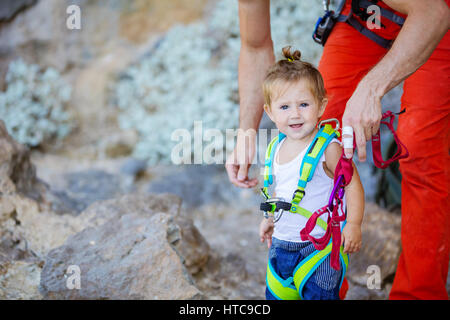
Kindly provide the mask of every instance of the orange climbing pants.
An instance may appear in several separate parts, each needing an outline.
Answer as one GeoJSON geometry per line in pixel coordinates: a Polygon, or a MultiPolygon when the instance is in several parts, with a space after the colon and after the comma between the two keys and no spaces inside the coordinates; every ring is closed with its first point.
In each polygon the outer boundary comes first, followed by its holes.
{"type": "MultiPolygon", "coordinates": [[[[407,111],[399,116],[397,133],[400,139],[408,148],[410,155],[407,159],[400,160],[400,169],[402,176],[402,211],[401,234],[402,249],[389,299],[448,299],[446,288],[450,246],[450,202],[449,198],[450,176],[449,135],[450,129],[450,35],[448,31],[426,63],[404,81],[403,94],[401,100],[401,108],[407,111]]],[[[323,119],[338,118],[341,122],[346,103],[363,77],[385,54],[386,50],[345,23],[337,23],[326,43],[319,68],[323,76],[329,100],[323,119]]],[[[380,35],[393,39],[399,31],[399,27],[387,26],[380,35]]],[[[348,0],[344,12],[350,8],[348,0]]]]}

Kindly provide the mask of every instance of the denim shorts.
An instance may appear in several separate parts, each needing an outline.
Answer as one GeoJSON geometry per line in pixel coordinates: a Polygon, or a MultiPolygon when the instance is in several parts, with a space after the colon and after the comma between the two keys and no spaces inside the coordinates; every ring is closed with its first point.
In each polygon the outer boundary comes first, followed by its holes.
{"type": "MultiPolygon", "coordinates": [[[[316,250],[311,242],[291,242],[277,239],[273,237],[271,246],[269,250],[269,259],[275,271],[281,278],[286,279],[293,276],[293,272],[296,267],[303,259],[316,250]]],[[[303,298],[306,300],[339,300],[339,288],[342,272],[342,268],[338,270],[333,269],[330,265],[330,254],[327,257],[312,274],[303,287],[303,298]]],[[[266,285],[266,300],[276,300],[269,290],[266,285]]]]}

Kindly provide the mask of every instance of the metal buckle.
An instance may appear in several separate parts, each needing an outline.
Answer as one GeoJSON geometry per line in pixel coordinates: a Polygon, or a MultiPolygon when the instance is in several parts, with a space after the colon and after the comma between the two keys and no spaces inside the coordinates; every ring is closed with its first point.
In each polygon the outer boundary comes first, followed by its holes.
{"type": "Polygon", "coordinates": [[[319,122],[318,128],[321,129],[322,126],[326,123],[334,122],[336,123],[336,127],[333,129],[336,131],[338,131],[340,127],[340,124],[338,119],[334,118],[329,118],[331,119],[326,119],[319,122]]]}
{"type": "MultiPolygon", "coordinates": [[[[278,209],[278,213],[276,213],[277,211],[272,212],[264,211],[264,217],[267,217],[265,218],[272,216],[274,220],[274,223],[278,221],[281,217],[284,211],[282,208],[278,209]]],[[[279,201],[286,202],[284,198],[278,197],[274,197],[264,201],[267,203],[275,203],[279,201]]]]}

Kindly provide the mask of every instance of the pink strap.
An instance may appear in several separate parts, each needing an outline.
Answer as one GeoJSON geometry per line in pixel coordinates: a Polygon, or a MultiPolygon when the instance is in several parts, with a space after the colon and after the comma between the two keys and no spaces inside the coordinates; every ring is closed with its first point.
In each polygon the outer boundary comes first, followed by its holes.
{"type": "MultiPolygon", "coordinates": [[[[329,236],[330,231],[327,225],[327,227],[325,235],[323,237],[319,238],[312,237],[310,234],[314,228],[317,222],[317,220],[320,216],[328,211],[328,206],[325,206],[317,210],[316,210],[308,220],[304,228],[300,232],[300,236],[303,242],[308,240],[312,242],[317,250],[323,250],[329,242],[329,236]]],[[[330,217],[328,217],[328,222],[330,221],[330,217]]]]}
{"type": "Polygon", "coordinates": [[[336,184],[339,177],[339,176],[343,175],[344,177],[344,181],[342,187],[344,187],[348,185],[351,181],[353,174],[353,170],[352,159],[347,159],[344,154],[343,152],[335,170],[334,181],[335,185],[336,184]]]}
{"type": "Polygon", "coordinates": [[[323,250],[328,244],[331,237],[332,241],[331,258],[330,263],[331,267],[337,270],[340,270],[339,256],[341,241],[341,237],[340,222],[345,220],[347,218],[343,212],[339,215],[338,211],[342,206],[342,202],[339,201],[338,205],[335,205],[333,211],[331,215],[328,209],[328,205],[316,211],[308,220],[304,228],[300,232],[300,236],[303,242],[304,241],[308,240],[312,242],[316,250],[323,250]],[[316,224],[318,217],[327,212],[328,212],[328,223],[325,234],[321,238],[316,238],[310,235],[316,224]]]}
{"type": "Polygon", "coordinates": [[[393,135],[395,141],[397,145],[397,151],[395,155],[390,159],[384,161],[382,157],[381,148],[380,129],[378,131],[372,138],[372,144],[373,160],[375,165],[379,168],[384,169],[388,167],[390,163],[409,156],[409,153],[405,145],[401,142],[396,133],[394,129],[393,125],[395,114],[390,111],[386,111],[382,116],[382,120],[386,118],[390,118],[389,122],[383,121],[380,122],[380,128],[382,124],[386,125],[389,128],[393,135]],[[403,149],[406,151],[402,154],[403,149]]]}
{"type": "Polygon", "coordinates": [[[342,200],[344,193],[344,189],[351,181],[353,173],[353,169],[352,160],[346,158],[344,154],[342,154],[335,171],[334,181],[335,185],[331,197],[329,205],[327,205],[315,211],[308,220],[304,228],[300,232],[300,236],[303,242],[308,240],[312,242],[316,250],[323,250],[328,244],[331,238],[332,242],[332,246],[330,264],[332,268],[339,270],[340,268],[339,257],[340,253],[341,237],[340,222],[345,220],[346,218],[345,214],[342,209],[342,200]],[[318,218],[325,213],[328,213],[327,226],[325,233],[322,237],[318,238],[311,236],[312,231],[316,225],[318,218]],[[339,179],[342,175],[344,179],[339,179]],[[341,214],[339,214],[339,209],[341,210],[341,214]]]}
{"type": "MultiPolygon", "coordinates": [[[[331,196],[329,204],[315,211],[308,220],[305,226],[300,232],[300,236],[303,241],[310,240],[317,250],[323,250],[328,244],[331,237],[332,241],[332,246],[330,264],[336,270],[340,269],[339,257],[340,253],[341,237],[340,222],[345,220],[346,216],[342,209],[342,200],[344,193],[344,189],[351,181],[353,174],[353,170],[352,159],[347,159],[343,153],[335,169],[333,194],[331,196]],[[324,213],[328,213],[327,227],[324,235],[320,238],[315,238],[310,235],[316,224],[319,217],[324,213]],[[339,209],[341,209],[341,214],[339,215],[339,209]]],[[[386,124],[391,131],[397,144],[397,152],[391,159],[384,161],[381,154],[380,135],[380,129],[372,138],[373,159],[376,166],[383,169],[387,167],[392,162],[410,156],[406,147],[399,139],[393,127],[393,123],[395,116],[390,110],[382,115],[382,120],[389,117],[389,122],[381,121],[380,124],[386,124]],[[404,147],[406,153],[402,153],[404,147]]]]}

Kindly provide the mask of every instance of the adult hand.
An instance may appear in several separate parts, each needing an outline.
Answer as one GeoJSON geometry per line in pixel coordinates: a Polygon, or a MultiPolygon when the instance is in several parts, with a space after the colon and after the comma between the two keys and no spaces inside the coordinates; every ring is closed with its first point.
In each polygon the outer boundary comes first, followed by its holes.
{"type": "MultiPolygon", "coordinates": [[[[361,81],[354,92],[350,99],[348,100],[342,120],[342,124],[343,128],[349,126],[353,128],[356,145],[358,152],[358,157],[360,161],[366,161],[366,141],[371,140],[372,136],[376,134],[379,129],[382,115],[381,112],[381,96],[377,95],[371,87],[363,81],[361,81]]],[[[347,158],[352,158],[354,152],[353,148],[344,148],[344,153],[347,158]]],[[[343,135],[343,139],[350,136],[343,135]]]]}
{"type": "Polygon", "coordinates": [[[249,130],[245,131],[238,129],[237,142],[234,150],[227,158],[225,166],[230,182],[234,184],[235,186],[243,188],[251,188],[257,185],[259,179],[249,179],[248,175],[248,171],[251,165],[251,163],[255,155],[256,134],[256,130],[249,130]]]}

